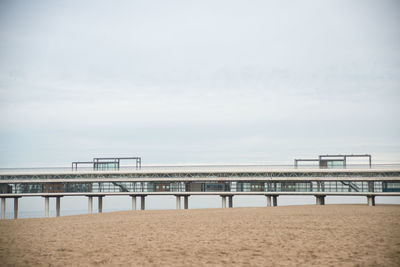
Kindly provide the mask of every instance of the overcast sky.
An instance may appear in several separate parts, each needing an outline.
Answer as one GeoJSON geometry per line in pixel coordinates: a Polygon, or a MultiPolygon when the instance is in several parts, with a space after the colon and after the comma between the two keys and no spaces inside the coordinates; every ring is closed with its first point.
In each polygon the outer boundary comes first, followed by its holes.
{"type": "Polygon", "coordinates": [[[20,167],[58,165],[69,165],[71,161],[90,160],[96,156],[142,156],[144,164],[216,163],[292,163],[294,157],[309,157],[330,153],[372,153],[374,162],[400,162],[400,14],[400,1],[230,1],[2,1],[0,5],[0,167],[20,167]]]}

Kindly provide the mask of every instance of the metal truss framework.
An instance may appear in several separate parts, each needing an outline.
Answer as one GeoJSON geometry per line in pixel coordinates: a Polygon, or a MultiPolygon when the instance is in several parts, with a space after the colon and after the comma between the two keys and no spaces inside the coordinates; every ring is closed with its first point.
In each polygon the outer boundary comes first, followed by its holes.
{"type": "Polygon", "coordinates": [[[373,170],[369,169],[365,170],[297,170],[257,171],[172,171],[157,172],[141,171],[132,172],[120,171],[100,171],[74,172],[52,173],[47,172],[39,173],[0,173],[0,183],[5,180],[14,180],[57,179],[162,179],[169,178],[173,179],[177,178],[181,179],[194,178],[200,179],[239,178],[262,178],[266,179],[293,178],[310,178],[327,179],[350,178],[358,180],[361,179],[400,177],[400,170],[373,170]]]}
{"type": "Polygon", "coordinates": [[[7,173],[0,174],[0,197],[7,197],[31,195],[43,195],[47,194],[66,195],[70,194],[81,195],[99,194],[103,195],[112,194],[220,194],[322,194],[335,194],[344,195],[349,194],[378,195],[400,195],[400,170],[374,170],[370,169],[364,170],[317,170],[308,170],[244,171],[139,171],[129,172],[117,171],[105,172],[101,171],[52,173],[7,173]]]}

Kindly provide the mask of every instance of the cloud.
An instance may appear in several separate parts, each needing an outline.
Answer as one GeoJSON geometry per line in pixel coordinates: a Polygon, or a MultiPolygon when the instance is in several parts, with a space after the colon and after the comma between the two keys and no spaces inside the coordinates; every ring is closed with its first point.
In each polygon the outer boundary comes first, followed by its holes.
{"type": "Polygon", "coordinates": [[[240,1],[165,2],[161,1],[141,2],[45,2],[30,3],[0,2],[0,149],[3,155],[15,155],[0,158],[0,165],[15,164],[24,153],[24,165],[36,162],[67,162],[91,153],[121,154],[136,150],[156,162],[205,161],[241,161],[243,156],[247,161],[284,160],[303,153],[358,152],[378,153],[386,159],[400,159],[399,140],[398,107],[400,78],[399,67],[398,3],[394,1],[330,1],[322,3],[315,1],[296,2],[254,1],[247,3],[240,1]]]}

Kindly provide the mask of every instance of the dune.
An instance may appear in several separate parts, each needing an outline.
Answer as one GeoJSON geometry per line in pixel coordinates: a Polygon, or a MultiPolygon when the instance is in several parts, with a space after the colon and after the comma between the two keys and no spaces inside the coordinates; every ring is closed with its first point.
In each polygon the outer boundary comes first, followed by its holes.
{"type": "Polygon", "coordinates": [[[127,211],[88,215],[79,215],[48,218],[6,220],[0,221],[0,261],[2,266],[42,266],[87,265],[196,266],[210,265],[229,266],[233,265],[242,266],[323,266],[400,266],[400,205],[378,205],[374,207],[363,205],[329,205],[321,206],[311,205],[309,206],[294,206],[255,208],[139,211],[127,211]]]}

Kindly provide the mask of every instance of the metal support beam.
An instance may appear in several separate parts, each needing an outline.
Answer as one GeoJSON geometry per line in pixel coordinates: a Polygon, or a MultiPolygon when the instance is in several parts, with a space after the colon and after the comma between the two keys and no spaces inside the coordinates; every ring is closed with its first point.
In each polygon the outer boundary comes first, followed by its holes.
{"type": "Polygon", "coordinates": [[[92,196],[88,196],[88,213],[91,214],[93,213],[93,198],[92,196]]]}
{"type": "Polygon", "coordinates": [[[375,206],[375,196],[367,196],[368,206],[375,206]]]}
{"type": "Polygon", "coordinates": [[[226,196],[221,196],[222,202],[222,208],[226,208],[226,196]]]}
{"type": "Polygon", "coordinates": [[[267,207],[271,207],[271,196],[270,195],[266,195],[267,201],[267,207]]]}
{"type": "Polygon", "coordinates": [[[184,209],[188,209],[189,208],[189,204],[188,199],[189,201],[189,197],[190,196],[186,195],[184,197],[184,209]]]}
{"type": "Polygon", "coordinates": [[[145,210],[145,197],[147,196],[141,196],[141,210],[145,210]]]}
{"type": "Polygon", "coordinates": [[[136,203],[136,196],[135,195],[131,195],[132,201],[132,210],[136,210],[136,206],[137,208],[136,203]]]}
{"type": "Polygon", "coordinates": [[[181,196],[177,195],[176,196],[176,208],[177,210],[181,209],[181,196]]]}
{"type": "Polygon", "coordinates": [[[45,217],[49,217],[49,197],[45,197],[45,217]]]}
{"type": "Polygon", "coordinates": [[[273,206],[278,206],[278,202],[277,199],[278,201],[278,196],[276,195],[274,196],[272,196],[273,202],[273,206]]]}
{"type": "Polygon", "coordinates": [[[103,196],[98,196],[98,212],[101,213],[102,213],[103,207],[103,196]]]}
{"type": "Polygon", "coordinates": [[[56,197],[56,216],[59,217],[60,215],[60,207],[61,197],[56,197]]]}
{"type": "Polygon", "coordinates": [[[233,208],[233,195],[229,195],[231,196],[228,196],[228,206],[229,208],[233,208]]]}
{"type": "Polygon", "coordinates": [[[1,219],[5,219],[6,205],[6,198],[2,197],[1,200],[1,219]]]}

